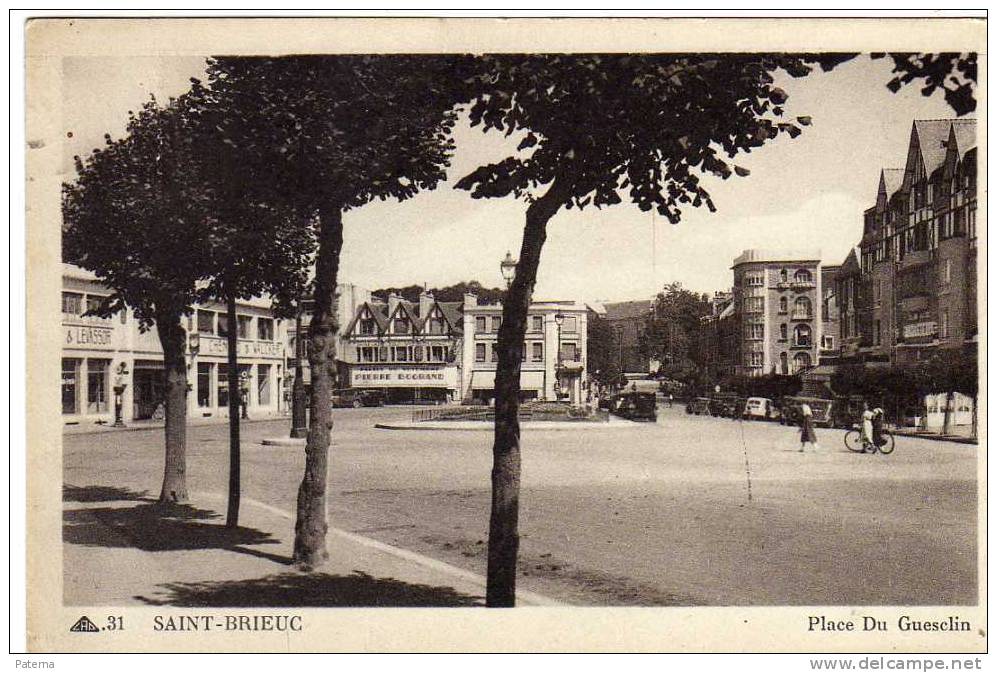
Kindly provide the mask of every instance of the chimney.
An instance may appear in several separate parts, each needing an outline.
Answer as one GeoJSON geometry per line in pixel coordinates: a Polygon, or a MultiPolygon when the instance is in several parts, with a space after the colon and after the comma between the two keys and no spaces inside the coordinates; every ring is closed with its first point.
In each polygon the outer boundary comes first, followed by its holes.
{"type": "Polygon", "coordinates": [[[389,319],[393,316],[395,311],[401,300],[401,298],[397,293],[391,292],[388,297],[388,317],[389,319]]]}
{"type": "Polygon", "coordinates": [[[419,317],[424,320],[428,315],[431,308],[434,302],[434,298],[432,294],[424,290],[420,295],[419,300],[419,317]]]}
{"type": "Polygon", "coordinates": [[[463,303],[465,307],[472,307],[477,306],[477,296],[472,293],[466,292],[464,295],[463,303]]]}

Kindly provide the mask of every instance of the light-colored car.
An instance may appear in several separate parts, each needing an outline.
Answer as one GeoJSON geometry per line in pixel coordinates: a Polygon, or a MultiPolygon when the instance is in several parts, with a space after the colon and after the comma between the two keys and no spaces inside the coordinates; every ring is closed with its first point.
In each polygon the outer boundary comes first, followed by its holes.
{"type": "Polygon", "coordinates": [[[764,420],[772,419],[775,415],[775,411],[773,401],[767,398],[755,397],[750,397],[746,400],[743,417],[747,419],[764,420]]]}

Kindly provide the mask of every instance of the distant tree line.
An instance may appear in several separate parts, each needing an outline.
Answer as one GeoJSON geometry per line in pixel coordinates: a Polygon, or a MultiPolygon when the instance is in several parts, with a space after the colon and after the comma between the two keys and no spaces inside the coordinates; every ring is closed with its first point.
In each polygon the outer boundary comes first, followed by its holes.
{"type": "Polygon", "coordinates": [[[402,287],[391,287],[379,288],[372,291],[372,295],[386,301],[389,295],[393,293],[398,295],[407,302],[417,303],[421,294],[426,291],[433,295],[435,300],[446,302],[462,302],[465,294],[469,293],[477,295],[478,304],[496,304],[502,301],[505,291],[498,288],[487,288],[476,280],[466,282],[462,281],[455,284],[442,287],[427,288],[421,285],[410,285],[402,287]]]}

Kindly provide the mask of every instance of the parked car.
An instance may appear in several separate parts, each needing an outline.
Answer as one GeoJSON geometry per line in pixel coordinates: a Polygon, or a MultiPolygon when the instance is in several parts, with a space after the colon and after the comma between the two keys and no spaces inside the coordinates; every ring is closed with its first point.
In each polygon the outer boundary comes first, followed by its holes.
{"type": "Polygon", "coordinates": [[[614,396],[610,410],[613,414],[632,420],[645,420],[656,421],[657,416],[656,395],[652,392],[626,392],[614,396]]]}
{"type": "Polygon", "coordinates": [[[690,400],[686,407],[686,412],[690,414],[699,415],[711,415],[711,398],[700,397],[690,400]]]}
{"type": "Polygon", "coordinates": [[[711,399],[711,415],[728,418],[735,418],[739,404],[739,399],[737,395],[732,393],[716,394],[711,399]]]}
{"type": "Polygon", "coordinates": [[[782,398],[782,417],[779,422],[789,425],[800,425],[799,407],[805,403],[810,407],[813,414],[813,421],[816,426],[833,427],[832,413],[834,404],[830,399],[794,396],[782,398]]]}
{"type": "Polygon", "coordinates": [[[340,408],[348,408],[346,407],[358,408],[366,406],[382,406],[384,403],[384,396],[380,391],[367,389],[347,388],[334,390],[331,397],[333,407],[340,408]]]}
{"type": "Polygon", "coordinates": [[[745,403],[743,414],[743,418],[750,420],[771,420],[777,418],[778,413],[772,400],[767,398],[755,397],[748,397],[745,403]]]}

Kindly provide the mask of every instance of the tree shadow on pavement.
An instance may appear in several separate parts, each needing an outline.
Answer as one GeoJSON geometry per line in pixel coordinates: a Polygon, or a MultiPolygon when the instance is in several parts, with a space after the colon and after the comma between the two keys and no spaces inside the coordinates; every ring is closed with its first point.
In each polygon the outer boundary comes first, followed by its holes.
{"type": "Polygon", "coordinates": [[[85,503],[98,502],[127,501],[151,501],[147,491],[136,492],[125,488],[93,485],[83,487],[66,484],[63,487],[63,502],[70,502],[85,503]]]}
{"type": "Polygon", "coordinates": [[[169,594],[152,597],[136,596],[136,599],[148,605],[167,605],[189,607],[472,607],[482,605],[480,597],[462,594],[449,587],[409,583],[391,578],[377,578],[357,570],[349,575],[281,573],[260,578],[233,581],[159,584],[169,594]]]}
{"type": "MultiPolygon", "coordinates": [[[[241,553],[263,554],[241,548],[238,545],[280,544],[280,540],[263,531],[242,527],[231,529],[226,527],[217,513],[187,505],[162,505],[158,503],[143,502],[134,506],[83,508],[63,511],[63,539],[65,543],[94,547],[129,548],[152,552],[209,549],[226,549],[241,553]]],[[[289,563],[289,559],[267,554],[274,561],[289,563]]]]}

